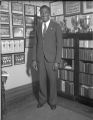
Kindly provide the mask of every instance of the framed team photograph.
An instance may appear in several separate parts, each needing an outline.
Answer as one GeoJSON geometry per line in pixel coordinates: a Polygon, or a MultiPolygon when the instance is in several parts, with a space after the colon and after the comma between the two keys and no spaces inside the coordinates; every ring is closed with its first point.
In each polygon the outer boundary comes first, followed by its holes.
{"type": "Polygon", "coordinates": [[[34,26],[34,17],[30,16],[25,16],[25,22],[26,26],[34,26]]]}
{"type": "Polygon", "coordinates": [[[14,65],[24,64],[25,62],[25,53],[16,53],[18,54],[14,54],[14,65]]]}
{"type": "Polygon", "coordinates": [[[9,14],[4,13],[0,13],[0,24],[9,24],[10,22],[10,18],[9,14]]]}
{"type": "Polygon", "coordinates": [[[35,13],[35,9],[34,5],[31,5],[25,4],[25,15],[34,15],[35,13]]]}
{"type": "Polygon", "coordinates": [[[5,12],[9,12],[9,2],[7,1],[2,1],[0,7],[0,11],[5,12]]]}
{"type": "Polygon", "coordinates": [[[12,54],[5,54],[1,55],[1,67],[5,67],[12,66],[12,54]]]}
{"type": "Polygon", "coordinates": [[[23,39],[24,35],[24,28],[22,27],[20,27],[16,26],[18,27],[13,27],[13,36],[14,38],[17,37],[21,38],[22,37],[23,39]]]}
{"type": "Polygon", "coordinates": [[[26,27],[26,34],[25,34],[27,39],[28,38],[31,36],[33,36],[34,32],[34,28],[32,27],[26,27]]]}
{"type": "Polygon", "coordinates": [[[69,16],[77,14],[80,14],[81,10],[81,2],[79,1],[67,1],[64,3],[64,7],[65,9],[64,10],[65,16],[69,16]]]}
{"type": "Polygon", "coordinates": [[[13,19],[12,18],[13,22],[13,25],[21,25],[19,26],[23,25],[23,16],[18,14],[14,14],[12,15],[13,19]]]}
{"type": "Polygon", "coordinates": [[[83,13],[93,13],[93,1],[84,1],[82,2],[83,4],[83,13]]]}
{"type": "Polygon", "coordinates": [[[50,4],[51,10],[51,16],[62,15],[63,15],[63,2],[61,1],[56,1],[58,2],[53,2],[50,4]]]}
{"type": "Polygon", "coordinates": [[[1,38],[9,38],[10,36],[10,27],[7,25],[1,25],[0,30],[0,34],[1,38]]]}
{"type": "Polygon", "coordinates": [[[23,13],[23,4],[18,2],[13,2],[11,3],[12,13],[24,14],[23,13]]]}

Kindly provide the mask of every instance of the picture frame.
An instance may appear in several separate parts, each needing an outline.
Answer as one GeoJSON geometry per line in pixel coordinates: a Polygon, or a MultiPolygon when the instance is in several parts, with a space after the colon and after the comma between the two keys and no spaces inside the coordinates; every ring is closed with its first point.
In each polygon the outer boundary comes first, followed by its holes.
{"type": "Polygon", "coordinates": [[[83,13],[93,13],[93,1],[84,1],[82,2],[83,6],[83,13]]]}
{"type": "Polygon", "coordinates": [[[7,1],[1,1],[0,11],[3,12],[9,12],[9,2],[7,1]]]}
{"type": "Polygon", "coordinates": [[[57,1],[59,2],[54,2],[50,3],[51,12],[51,16],[62,15],[63,15],[63,2],[61,1],[57,1]]]}
{"type": "Polygon", "coordinates": [[[1,55],[1,65],[2,69],[3,67],[7,67],[12,66],[13,62],[12,61],[12,54],[5,54],[1,55]]]}
{"type": "Polygon", "coordinates": [[[13,26],[13,37],[16,38],[23,38],[24,36],[24,28],[19,26],[13,26]]]}
{"type": "Polygon", "coordinates": [[[30,15],[34,16],[35,12],[35,8],[34,5],[31,5],[25,4],[25,8],[24,12],[25,10],[25,15],[30,15]]]}
{"type": "Polygon", "coordinates": [[[30,27],[34,26],[34,21],[35,23],[34,18],[33,16],[25,16],[25,25],[28,26],[32,26],[30,27]]]}
{"type": "Polygon", "coordinates": [[[20,40],[16,39],[18,40],[14,40],[14,53],[21,53],[25,51],[25,44],[24,39],[18,39],[20,40]]]}
{"type": "Polygon", "coordinates": [[[14,14],[12,15],[13,25],[18,25],[22,26],[23,24],[23,16],[18,14],[14,14]]]}
{"type": "Polygon", "coordinates": [[[27,39],[28,38],[29,38],[34,35],[34,28],[32,27],[26,27],[25,34],[27,39]]]}
{"type": "Polygon", "coordinates": [[[0,24],[10,24],[10,19],[9,14],[4,13],[0,13],[0,24]]]}
{"type": "Polygon", "coordinates": [[[13,13],[23,14],[23,4],[18,2],[11,2],[11,6],[12,12],[13,13]]]}
{"type": "Polygon", "coordinates": [[[81,2],[79,1],[67,1],[65,2],[64,3],[64,14],[66,17],[69,16],[79,14],[81,13],[81,2]]]}
{"type": "Polygon", "coordinates": [[[25,53],[16,53],[18,54],[14,54],[14,65],[18,65],[26,63],[25,62],[25,53]]]}
{"type": "Polygon", "coordinates": [[[9,25],[1,25],[0,30],[0,34],[1,38],[10,38],[10,29],[9,25]]]}

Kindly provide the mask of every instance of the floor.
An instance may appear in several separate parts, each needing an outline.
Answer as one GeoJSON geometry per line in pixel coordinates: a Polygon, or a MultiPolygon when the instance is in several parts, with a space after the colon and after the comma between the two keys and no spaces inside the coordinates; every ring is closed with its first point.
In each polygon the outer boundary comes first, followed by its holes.
{"type": "Polygon", "coordinates": [[[58,97],[58,101],[56,110],[54,111],[51,110],[48,104],[46,104],[41,108],[37,108],[36,105],[37,107],[37,102],[34,96],[30,95],[28,96],[27,96],[18,101],[15,102],[7,106],[7,115],[6,120],[93,120],[93,108],[77,102],[70,100],[60,97],[58,97]]]}

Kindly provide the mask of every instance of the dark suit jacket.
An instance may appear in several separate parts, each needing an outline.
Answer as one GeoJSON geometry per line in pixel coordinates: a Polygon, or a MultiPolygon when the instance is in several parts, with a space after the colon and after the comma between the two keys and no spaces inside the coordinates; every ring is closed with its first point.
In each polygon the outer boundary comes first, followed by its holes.
{"type": "Polygon", "coordinates": [[[59,24],[58,24],[55,22],[51,20],[50,21],[50,22],[47,30],[44,37],[43,38],[42,31],[42,23],[41,23],[38,25],[37,26],[35,39],[35,43],[33,47],[33,57],[32,59],[40,62],[41,60],[42,62],[43,55],[44,55],[48,62],[55,62],[59,63],[61,59],[62,47],[62,32],[60,27],[59,24]]]}

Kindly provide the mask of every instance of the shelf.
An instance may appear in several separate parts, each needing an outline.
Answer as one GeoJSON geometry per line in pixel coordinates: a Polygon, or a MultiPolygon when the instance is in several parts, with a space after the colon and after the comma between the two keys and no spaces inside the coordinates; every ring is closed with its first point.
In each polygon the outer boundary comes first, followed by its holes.
{"type": "Polygon", "coordinates": [[[93,73],[81,72],[81,71],[78,73],[88,74],[89,75],[93,75],[93,73]]]}
{"type": "Polygon", "coordinates": [[[78,48],[81,49],[86,49],[93,50],[93,48],[89,48],[85,47],[87,48],[81,47],[78,48]]]}
{"type": "Polygon", "coordinates": [[[58,79],[61,81],[71,82],[75,82],[73,81],[67,80],[60,78],[58,79]]]}
{"type": "Polygon", "coordinates": [[[93,63],[92,59],[91,61],[89,60],[83,60],[79,59],[78,61],[83,61],[87,63],[93,63]]]}
{"type": "Polygon", "coordinates": [[[65,70],[74,72],[74,69],[69,69],[63,68],[59,68],[59,70],[65,70]]]}

